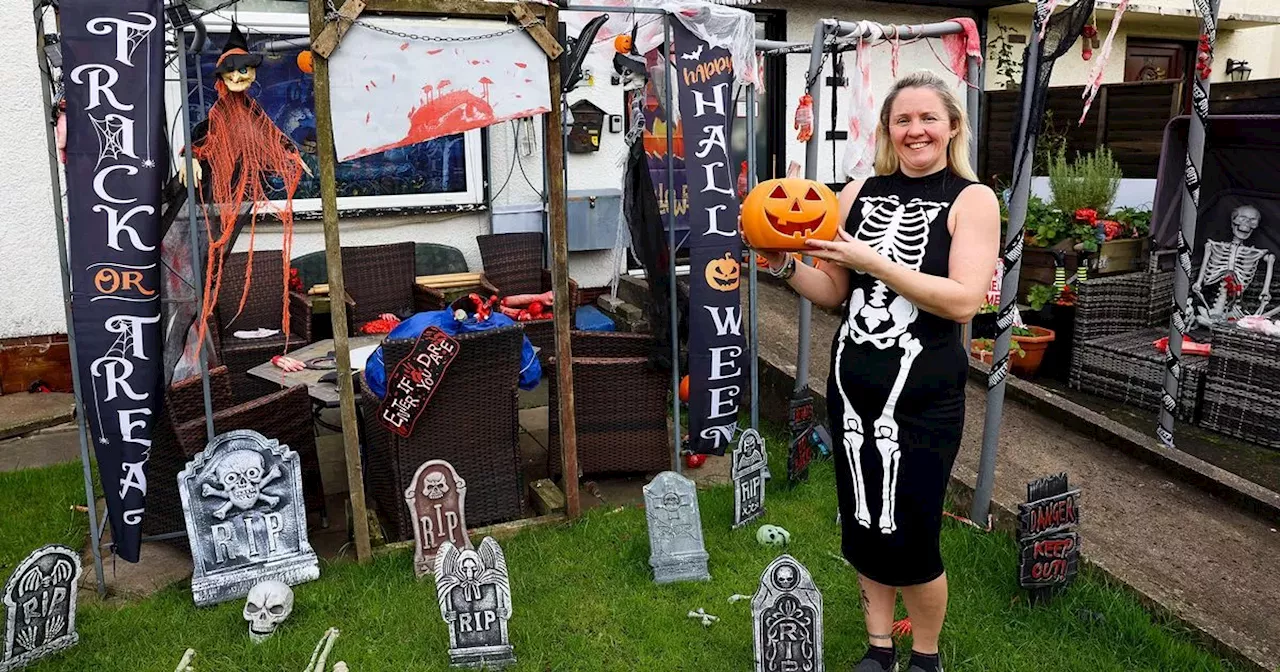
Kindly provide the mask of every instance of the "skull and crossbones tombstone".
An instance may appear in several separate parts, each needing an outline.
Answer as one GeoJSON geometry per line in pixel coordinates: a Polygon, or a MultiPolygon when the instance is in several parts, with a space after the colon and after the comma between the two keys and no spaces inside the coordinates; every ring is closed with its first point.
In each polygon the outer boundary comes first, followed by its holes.
{"type": "Polygon", "coordinates": [[[1244,203],[1231,211],[1232,240],[1230,242],[1206,240],[1198,276],[1192,287],[1192,294],[1196,301],[1193,319],[1195,324],[1208,327],[1247,316],[1242,301],[1244,292],[1251,284],[1257,272],[1259,263],[1265,263],[1266,270],[1258,306],[1252,314],[1270,316],[1278,312],[1280,308],[1266,311],[1271,298],[1270,289],[1276,257],[1267,250],[1246,245],[1261,222],[1261,214],[1257,207],[1244,203]],[[1205,294],[1206,285],[1213,287],[1213,301],[1207,300],[1205,294]]]}
{"type": "Polygon", "coordinates": [[[643,488],[650,544],[650,564],[654,571],[654,581],[659,584],[687,580],[708,580],[710,576],[707,567],[708,555],[704,545],[696,489],[692,481],[672,471],[664,471],[643,488]]]}
{"type": "Polygon", "coordinates": [[[236,430],[215,436],[204,450],[196,454],[178,475],[178,486],[193,563],[192,598],[198,607],[246,597],[254,585],[274,580],[290,586],[319,578],[318,559],[307,538],[307,523],[299,454],[288,447],[251,430],[236,430]]]}
{"type": "Polygon", "coordinates": [[[215,518],[224,519],[232,507],[246,512],[261,502],[273,508],[281,501],[278,497],[264,493],[262,489],[283,476],[278,466],[272,466],[270,470],[265,469],[263,457],[259,453],[249,450],[236,450],[226,454],[214,469],[217,484],[204,483],[202,487],[202,495],[206,497],[212,496],[227,499],[226,503],[212,512],[215,518]]]}

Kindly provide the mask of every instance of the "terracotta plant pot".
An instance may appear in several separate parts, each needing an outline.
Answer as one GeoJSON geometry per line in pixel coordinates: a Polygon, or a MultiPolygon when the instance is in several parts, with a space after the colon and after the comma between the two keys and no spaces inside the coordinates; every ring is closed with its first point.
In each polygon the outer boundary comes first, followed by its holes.
{"type": "Polygon", "coordinates": [[[1045,352],[1049,344],[1055,340],[1056,334],[1053,330],[1029,325],[1026,327],[1035,335],[1031,336],[1023,336],[1013,335],[1012,340],[1018,343],[1024,352],[1024,355],[1012,358],[1011,365],[1012,372],[1020,377],[1031,377],[1035,375],[1043,360],[1045,352]]]}

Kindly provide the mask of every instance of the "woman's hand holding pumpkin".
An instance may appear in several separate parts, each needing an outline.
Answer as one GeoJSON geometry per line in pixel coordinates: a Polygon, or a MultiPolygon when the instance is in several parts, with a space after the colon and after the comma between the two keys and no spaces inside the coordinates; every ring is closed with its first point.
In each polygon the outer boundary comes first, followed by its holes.
{"type": "Polygon", "coordinates": [[[744,230],[742,226],[742,215],[739,211],[738,222],[738,226],[741,240],[744,246],[752,252],[763,259],[770,268],[780,268],[786,259],[786,253],[781,251],[761,251],[751,247],[746,238],[744,230]]]}
{"type": "Polygon", "coordinates": [[[807,245],[814,248],[808,255],[834,263],[855,271],[866,272],[875,275],[874,269],[886,260],[867,243],[856,238],[841,227],[837,233],[837,238],[832,241],[813,239],[806,240],[807,245]]]}

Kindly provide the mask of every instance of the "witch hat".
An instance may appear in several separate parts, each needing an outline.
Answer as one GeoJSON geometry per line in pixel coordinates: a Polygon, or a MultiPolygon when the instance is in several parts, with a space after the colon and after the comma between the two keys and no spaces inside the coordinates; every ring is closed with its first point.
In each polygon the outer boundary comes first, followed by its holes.
{"type": "Polygon", "coordinates": [[[259,67],[263,59],[262,54],[249,54],[246,38],[233,20],[229,35],[218,60],[213,74],[216,76],[246,67],[259,67]]]}

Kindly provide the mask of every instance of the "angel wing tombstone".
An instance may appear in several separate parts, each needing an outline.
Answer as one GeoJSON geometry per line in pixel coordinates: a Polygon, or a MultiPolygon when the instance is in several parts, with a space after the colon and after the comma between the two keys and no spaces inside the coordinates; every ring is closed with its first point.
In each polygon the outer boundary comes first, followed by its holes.
{"type": "Polygon", "coordinates": [[[319,578],[318,559],[308,540],[298,453],[252,430],[237,430],[218,435],[178,475],[178,485],[193,561],[192,596],[198,607],[246,597],[253,585],[266,580],[278,580],[292,586],[319,578]]]}
{"type": "Polygon", "coordinates": [[[487,669],[501,668],[516,662],[508,632],[508,621],[512,612],[510,583],[503,551],[493,537],[485,537],[477,549],[460,549],[448,540],[442,542],[435,557],[434,572],[441,615],[448,625],[450,641],[449,653],[451,665],[455,667],[483,667],[487,669]]]}
{"type": "Polygon", "coordinates": [[[763,440],[755,429],[748,429],[742,433],[737,450],[733,452],[731,473],[734,486],[734,522],[731,528],[736,529],[760,517],[764,512],[766,454],[763,440]]]}
{"type": "Polygon", "coordinates": [[[5,615],[4,646],[0,662],[0,672],[20,669],[39,659],[55,654],[76,644],[79,636],[75,629],[77,585],[81,572],[80,556],[67,546],[53,544],[40,547],[19,564],[5,584],[3,598],[5,615]]]}
{"type": "Polygon", "coordinates": [[[822,598],[806,568],[790,555],[784,554],[775,559],[762,573],[759,587],[752,600],[755,667],[756,672],[780,672],[794,670],[813,672],[823,672],[823,643],[822,598]]]}
{"type": "Polygon", "coordinates": [[[469,549],[473,547],[467,529],[464,512],[466,489],[466,483],[449,462],[439,459],[426,461],[418,468],[405,493],[405,498],[414,522],[415,540],[415,552],[414,565],[416,576],[421,577],[432,572],[435,564],[435,557],[441,544],[447,540],[457,547],[469,549]]]}
{"type": "Polygon", "coordinates": [[[662,584],[685,580],[709,580],[708,557],[704,544],[696,488],[691,480],[672,471],[663,471],[643,488],[651,550],[650,561],[656,583],[662,584]]]}

